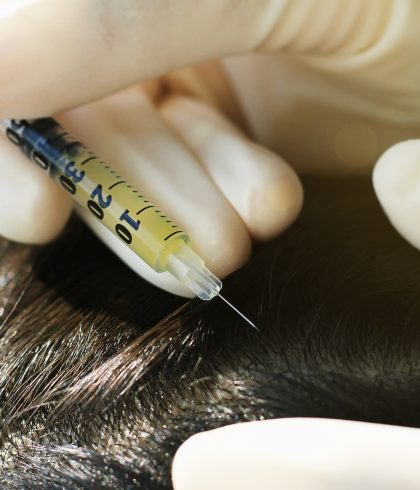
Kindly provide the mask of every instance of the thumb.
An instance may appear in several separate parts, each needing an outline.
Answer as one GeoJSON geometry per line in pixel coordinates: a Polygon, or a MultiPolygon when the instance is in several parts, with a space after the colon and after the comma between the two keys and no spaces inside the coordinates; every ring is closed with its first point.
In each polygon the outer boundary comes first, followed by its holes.
{"type": "Polygon", "coordinates": [[[158,76],[174,69],[209,59],[244,53],[258,49],[276,50],[281,49],[302,53],[356,53],[373,44],[378,31],[370,27],[381,22],[384,15],[389,15],[388,2],[364,2],[349,0],[339,0],[319,2],[303,0],[128,0],[113,2],[108,0],[0,0],[0,57],[2,64],[0,79],[0,118],[25,118],[50,115],[104,96],[142,80],[158,76]]]}
{"type": "Polygon", "coordinates": [[[418,225],[420,221],[420,194],[419,190],[420,180],[420,140],[411,140],[395,144],[381,156],[376,165],[373,174],[373,185],[378,198],[384,210],[391,222],[401,235],[417,248],[420,249],[420,229],[418,225]]]}
{"type": "Polygon", "coordinates": [[[152,2],[143,0],[127,0],[116,2],[105,0],[2,0],[0,4],[0,57],[2,64],[0,79],[0,118],[36,117],[56,113],[110,93],[144,79],[156,76],[176,68],[214,57],[219,57],[252,49],[270,27],[270,10],[276,2],[268,1],[238,0],[157,0],[152,2]]]}

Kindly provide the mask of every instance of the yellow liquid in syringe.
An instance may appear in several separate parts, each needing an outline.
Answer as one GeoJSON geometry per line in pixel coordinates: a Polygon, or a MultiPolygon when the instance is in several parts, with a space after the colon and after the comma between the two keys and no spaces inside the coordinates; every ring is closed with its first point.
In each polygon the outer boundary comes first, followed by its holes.
{"type": "Polygon", "coordinates": [[[205,267],[204,261],[188,247],[189,238],[186,233],[169,219],[123,178],[76,140],[54,120],[49,118],[30,120],[7,120],[1,122],[5,127],[8,138],[64,188],[78,204],[88,211],[156,272],[168,272],[189,289],[202,300],[209,300],[218,295],[256,329],[254,324],[219,294],[223,283],[205,267]]]}
{"type": "Polygon", "coordinates": [[[161,212],[122,177],[77,141],[53,119],[47,118],[32,121],[11,121],[7,131],[8,138],[21,147],[25,154],[43,168],[69,192],[77,203],[91,212],[106,227],[117,236],[135,253],[157,272],[166,271],[165,261],[168,256],[189,239],[187,234],[161,212]]]}

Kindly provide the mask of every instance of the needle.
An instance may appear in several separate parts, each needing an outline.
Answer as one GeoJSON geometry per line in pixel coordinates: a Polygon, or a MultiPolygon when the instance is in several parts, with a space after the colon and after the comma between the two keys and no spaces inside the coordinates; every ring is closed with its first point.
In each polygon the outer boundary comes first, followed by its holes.
{"type": "Polygon", "coordinates": [[[258,327],[242,313],[225,298],[219,293],[218,296],[228,305],[236,312],[247,322],[255,329],[258,331],[259,331],[258,327]]]}

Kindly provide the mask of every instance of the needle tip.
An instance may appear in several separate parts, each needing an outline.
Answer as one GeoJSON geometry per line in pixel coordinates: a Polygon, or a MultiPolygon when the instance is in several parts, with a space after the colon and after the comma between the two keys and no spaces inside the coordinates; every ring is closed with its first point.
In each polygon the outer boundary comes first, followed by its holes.
{"type": "Polygon", "coordinates": [[[250,325],[257,331],[259,332],[259,328],[248,318],[234,306],[225,298],[219,293],[218,296],[229,306],[238,314],[250,325]]]}

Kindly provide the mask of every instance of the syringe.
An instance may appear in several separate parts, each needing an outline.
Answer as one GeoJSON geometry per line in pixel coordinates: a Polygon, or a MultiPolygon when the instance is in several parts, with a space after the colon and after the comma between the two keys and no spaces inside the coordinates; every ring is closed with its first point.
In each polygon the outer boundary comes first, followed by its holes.
{"type": "Polygon", "coordinates": [[[168,272],[201,299],[206,301],[218,296],[230,306],[252,326],[257,329],[255,325],[220,294],[222,282],[207,269],[203,260],[190,248],[188,235],[161,212],[137,190],[72,136],[52,118],[44,118],[29,120],[7,120],[1,121],[6,129],[6,135],[11,142],[20,147],[23,153],[45,171],[65,189],[79,205],[86,209],[149,266],[157,272],[168,272]]]}

